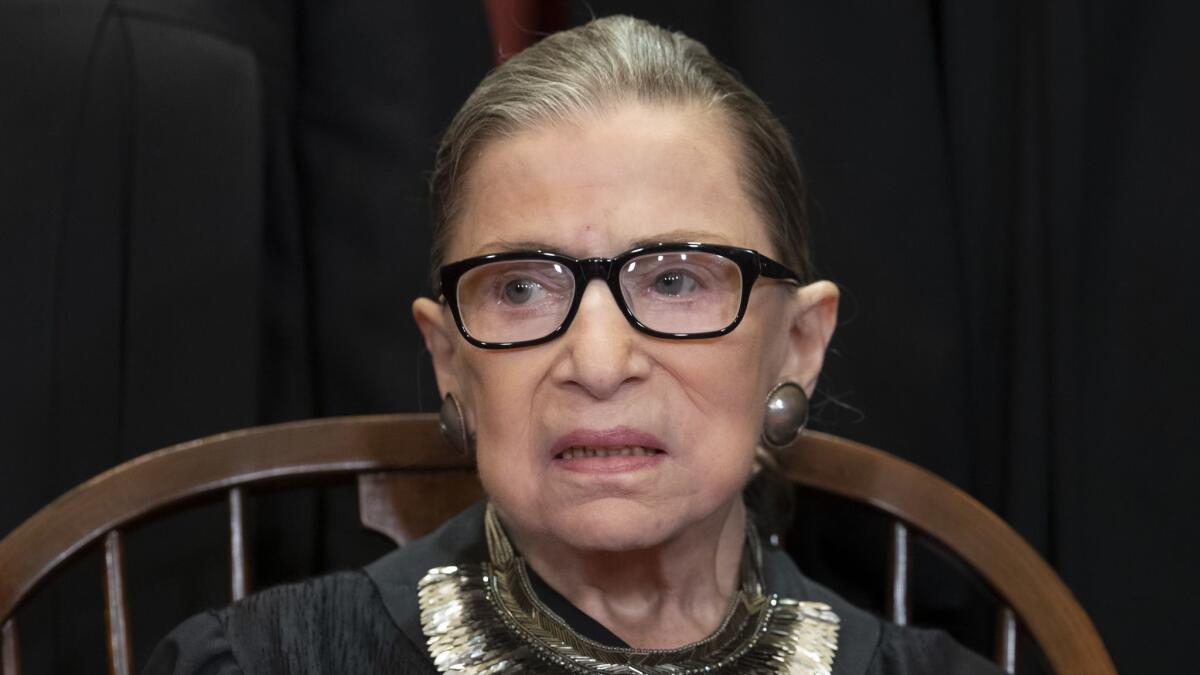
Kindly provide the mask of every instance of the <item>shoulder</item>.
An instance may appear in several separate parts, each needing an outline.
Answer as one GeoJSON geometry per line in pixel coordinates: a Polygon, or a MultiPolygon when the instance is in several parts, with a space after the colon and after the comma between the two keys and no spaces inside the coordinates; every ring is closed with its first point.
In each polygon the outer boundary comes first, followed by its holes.
{"type": "Polygon", "coordinates": [[[363,571],[339,573],[262,591],[224,609],[202,613],[179,625],[155,650],[144,673],[148,675],[224,675],[329,672],[354,673],[378,672],[421,673],[432,671],[416,667],[427,663],[423,651],[401,635],[386,613],[375,587],[363,571]]]}
{"type": "Polygon", "coordinates": [[[226,632],[249,644],[270,645],[282,656],[301,646],[310,654],[330,648],[330,637],[345,639],[364,633],[375,634],[387,628],[386,615],[373,585],[362,570],[328,575],[299,583],[275,587],[251,596],[215,614],[226,632]]]}
{"type": "Polygon", "coordinates": [[[952,673],[964,675],[1000,675],[1000,671],[995,665],[960,645],[942,631],[897,626],[851,604],[832,591],[804,576],[786,553],[776,548],[766,548],[764,552],[764,580],[769,591],[785,597],[824,603],[839,617],[837,654],[834,661],[833,675],[916,675],[930,673],[952,673]]]}
{"type": "Polygon", "coordinates": [[[362,570],[333,574],[261,591],[225,609],[198,614],[179,626],[157,646],[143,675],[257,675],[324,672],[350,673],[387,672],[421,674],[435,672],[423,646],[425,641],[420,626],[416,589],[420,579],[433,567],[479,560],[486,554],[482,522],[483,506],[478,503],[449,521],[436,532],[386,556],[362,570]]]}
{"type": "Polygon", "coordinates": [[[869,673],[896,675],[914,675],[926,673],[952,673],[968,675],[999,675],[1003,672],[998,667],[981,656],[961,646],[943,631],[898,626],[884,621],[881,638],[869,673]]]}
{"type": "Polygon", "coordinates": [[[230,644],[216,612],[206,612],[192,617],[177,627],[157,645],[143,671],[144,675],[241,675],[245,672],[235,658],[230,644]]]}

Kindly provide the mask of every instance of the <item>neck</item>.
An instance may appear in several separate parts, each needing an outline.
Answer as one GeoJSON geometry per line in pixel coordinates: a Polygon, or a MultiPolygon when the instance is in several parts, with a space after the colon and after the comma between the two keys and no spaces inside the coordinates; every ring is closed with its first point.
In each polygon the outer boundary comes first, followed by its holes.
{"type": "Polygon", "coordinates": [[[666,541],[647,549],[624,551],[579,550],[545,538],[530,536],[504,522],[511,540],[531,568],[566,599],[635,648],[671,649],[705,638],[718,628],[739,588],[741,555],[745,544],[746,510],[739,496],[722,509],[666,541]]]}

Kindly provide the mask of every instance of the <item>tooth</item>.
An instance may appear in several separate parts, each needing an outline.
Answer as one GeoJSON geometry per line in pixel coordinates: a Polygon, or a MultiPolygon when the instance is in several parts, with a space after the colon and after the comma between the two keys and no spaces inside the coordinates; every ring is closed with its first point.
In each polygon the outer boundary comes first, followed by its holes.
{"type": "Polygon", "coordinates": [[[596,457],[639,457],[652,456],[658,454],[658,450],[643,446],[629,445],[616,447],[610,446],[573,446],[562,451],[560,455],[562,459],[569,460],[596,457]]]}

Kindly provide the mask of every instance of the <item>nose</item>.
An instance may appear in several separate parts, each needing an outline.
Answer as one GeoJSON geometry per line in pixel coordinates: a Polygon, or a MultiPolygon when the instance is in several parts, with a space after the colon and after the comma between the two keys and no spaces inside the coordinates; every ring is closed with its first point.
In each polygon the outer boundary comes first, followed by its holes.
{"type": "Polygon", "coordinates": [[[613,398],[625,387],[645,378],[649,370],[649,359],[638,347],[639,340],[643,339],[626,320],[606,284],[598,279],[592,279],[586,288],[572,324],[563,337],[566,355],[561,364],[560,376],[563,381],[577,386],[595,398],[603,400],[613,398]]]}

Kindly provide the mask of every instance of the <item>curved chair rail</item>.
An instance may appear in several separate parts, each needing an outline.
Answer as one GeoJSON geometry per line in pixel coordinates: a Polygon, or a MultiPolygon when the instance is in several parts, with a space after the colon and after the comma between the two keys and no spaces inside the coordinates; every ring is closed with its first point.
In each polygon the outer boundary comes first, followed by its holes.
{"type": "MultiPolygon", "coordinates": [[[[230,432],[181,444],[139,457],[100,475],[60,497],[0,541],[0,625],[4,625],[25,597],[63,562],[105,537],[143,518],[193,498],[235,488],[295,478],[369,473],[403,469],[437,471],[470,468],[470,461],[448,449],[439,433],[435,414],[394,414],[309,420],[230,432]]],[[[876,449],[830,435],[807,432],[782,457],[781,470],[792,482],[870,505],[919,530],[965,561],[979,574],[1025,625],[1057,673],[1115,674],[1115,668],[1092,623],[1054,571],[1015,531],[975,499],[928,471],[876,449]]],[[[1015,641],[1015,623],[1005,618],[1005,642],[1015,641]]],[[[893,536],[906,548],[907,529],[898,525],[893,536]]],[[[906,576],[896,592],[907,594],[906,576]]],[[[230,506],[240,509],[240,493],[230,506]]],[[[902,622],[906,614],[892,614],[902,622]]]]}
{"type": "Polygon", "coordinates": [[[916,528],[966,562],[1016,614],[1036,640],[1056,673],[1116,674],[1116,670],[1092,622],[1054,570],[1011,527],[981,503],[942,478],[918,466],[871,447],[828,434],[808,432],[785,455],[781,468],[787,478],[796,483],[873,506],[916,528]]]}
{"type": "Polygon", "coordinates": [[[27,520],[0,542],[0,623],[8,618],[23,598],[61,564],[105,535],[183,500],[234,487],[308,476],[348,475],[393,469],[444,469],[469,467],[469,461],[448,450],[437,429],[436,416],[425,414],[398,414],[306,420],[229,432],[172,446],[141,456],[105,472],[71,490],[27,520]]]}

